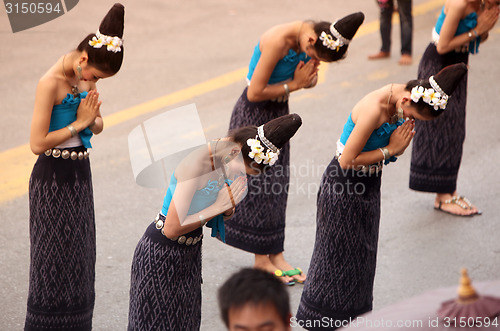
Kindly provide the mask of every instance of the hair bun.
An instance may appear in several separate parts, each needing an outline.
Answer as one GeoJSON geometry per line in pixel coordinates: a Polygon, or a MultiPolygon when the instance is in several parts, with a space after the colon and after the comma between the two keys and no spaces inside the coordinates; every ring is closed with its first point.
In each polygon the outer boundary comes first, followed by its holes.
{"type": "Polygon", "coordinates": [[[118,36],[116,37],[122,38],[124,29],[124,6],[119,3],[115,3],[111,8],[103,19],[99,27],[99,31],[103,34],[113,37],[118,36]]]}
{"type": "Polygon", "coordinates": [[[446,67],[441,70],[435,76],[434,74],[434,79],[441,89],[448,95],[452,95],[452,94],[468,71],[467,65],[463,63],[459,63],[451,65],[446,67]]]}
{"type": "Polygon", "coordinates": [[[350,14],[339,20],[334,24],[335,29],[345,38],[350,40],[353,38],[361,24],[363,23],[365,17],[362,12],[355,12],[357,13],[350,14]]]}
{"type": "Polygon", "coordinates": [[[264,131],[265,137],[275,145],[280,150],[295,134],[302,124],[302,121],[300,116],[296,114],[288,114],[290,115],[285,115],[272,120],[264,124],[264,131]]]}

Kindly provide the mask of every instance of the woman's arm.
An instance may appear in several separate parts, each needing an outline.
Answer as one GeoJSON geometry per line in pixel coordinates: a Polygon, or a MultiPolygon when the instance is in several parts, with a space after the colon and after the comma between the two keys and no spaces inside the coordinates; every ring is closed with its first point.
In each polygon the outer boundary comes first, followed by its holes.
{"type": "Polygon", "coordinates": [[[439,41],[437,45],[437,52],[440,54],[445,54],[461,46],[469,43],[475,36],[473,31],[469,31],[473,34],[471,38],[468,32],[455,36],[459,23],[463,16],[464,16],[467,5],[466,1],[462,0],[449,0],[446,9],[446,15],[440,33],[439,41]]]}
{"type": "Polygon", "coordinates": [[[372,133],[378,126],[380,115],[375,112],[371,112],[365,111],[364,113],[360,113],[357,117],[356,123],[346,143],[339,162],[340,166],[344,169],[356,168],[356,167],[375,163],[383,160],[383,154],[378,150],[367,152],[361,152],[372,133]]]}
{"type": "Polygon", "coordinates": [[[440,34],[437,50],[439,54],[445,54],[463,45],[465,45],[479,36],[481,36],[482,41],[486,40],[488,31],[492,29],[498,19],[498,7],[492,7],[481,12],[478,18],[478,22],[475,28],[456,36],[455,35],[460,20],[465,16],[466,2],[462,0],[450,0],[448,4],[446,15],[440,34]]]}
{"type": "MultiPolygon", "coordinates": [[[[263,37],[259,43],[261,50],[261,56],[257,64],[247,91],[247,96],[250,102],[255,102],[267,100],[279,97],[288,94],[283,84],[276,84],[268,85],[268,82],[279,60],[284,57],[287,50],[287,46],[285,42],[274,37],[263,37]]],[[[310,85],[316,76],[317,70],[317,66],[314,61],[309,61],[306,65],[302,61],[298,64],[294,74],[293,80],[287,83],[289,92],[295,91],[310,85]]]]}
{"type": "Polygon", "coordinates": [[[55,102],[55,98],[57,91],[57,83],[54,79],[46,78],[42,78],[37,85],[34,109],[31,126],[30,135],[30,147],[33,153],[37,155],[41,154],[46,150],[55,146],[70,138],[72,133],[66,128],[52,132],[48,134],[50,123],[52,109],[55,102]]]}
{"type": "MultiPolygon", "coordinates": [[[[414,136],[414,120],[407,120],[392,133],[389,144],[386,147],[388,150],[390,156],[399,155],[403,154],[414,136]]],[[[343,169],[355,168],[359,166],[364,166],[385,160],[385,155],[382,150],[378,149],[367,152],[360,152],[354,159],[348,157],[353,155],[352,150],[348,150],[348,154],[347,161],[343,160],[347,148],[347,144],[345,148],[339,163],[343,169]]],[[[359,148],[359,141],[357,146],[356,144],[356,137],[351,144],[354,149],[359,148]]],[[[355,128],[348,140],[348,144],[353,135],[356,128],[355,128]]],[[[365,146],[363,145],[359,151],[365,146]]],[[[356,133],[355,137],[359,135],[356,133]]]]}
{"type": "MultiPolygon", "coordinates": [[[[34,111],[31,125],[30,138],[30,146],[33,153],[38,155],[51,148],[58,145],[72,137],[71,131],[65,127],[55,131],[49,132],[50,122],[52,110],[55,103],[57,92],[57,81],[49,77],[43,77],[38,84],[35,99],[34,111]]],[[[77,118],[71,125],[79,132],[83,130],[94,120],[100,104],[94,91],[90,91],[86,99],[82,100],[78,109],[77,118]]]]}
{"type": "Polygon", "coordinates": [[[220,214],[227,216],[232,216],[233,210],[233,203],[238,204],[244,196],[246,185],[246,177],[240,177],[231,184],[231,190],[233,197],[231,200],[228,187],[225,185],[219,192],[216,201],[212,204],[204,209],[194,214],[187,215],[194,195],[200,183],[203,183],[203,180],[195,179],[184,181],[179,181],[176,188],[166,217],[164,231],[165,236],[172,238],[192,231],[198,228],[216,216],[220,214]]]}

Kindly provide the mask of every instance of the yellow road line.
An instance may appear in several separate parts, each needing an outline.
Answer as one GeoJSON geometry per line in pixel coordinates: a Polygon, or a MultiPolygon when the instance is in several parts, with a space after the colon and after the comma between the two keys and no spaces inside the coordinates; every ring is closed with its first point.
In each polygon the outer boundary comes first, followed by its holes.
{"type": "MultiPolygon", "coordinates": [[[[247,71],[245,67],[178,91],[126,109],[104,117],[107,129],[108,128],[126,121],[190,99],[222,88],[243,80],[247,71]]],[[[36,158],[31,152],[28,143],[2,152],[0,154],[0,203],[14,199],[27,193],[29,176],[36,158]]],[[[444,0],[431,0],[413,7],[413,17],[425,14],[443,5],[444,0]]],[[[362,25],[355,36],[358,38],[379,31],[379,21],[374,21],[362,25]]],[[[319,72],[318,83],[324,82],[328,65],[322,65],[319,72]]],[[[397,14],[394,20],[398,20],[397,14]]]]}

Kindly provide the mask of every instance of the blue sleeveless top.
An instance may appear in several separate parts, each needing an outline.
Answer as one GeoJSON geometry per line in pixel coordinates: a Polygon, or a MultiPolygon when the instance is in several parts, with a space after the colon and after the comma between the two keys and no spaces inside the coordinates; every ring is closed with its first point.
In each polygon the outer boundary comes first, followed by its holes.
{"type": "MultiPolygon", "coordinates": [[[[288,53],[284,58],[279,60],[276,65],[269,79],[268,84],[273,84],[287,80],[293,77],[296,67],[300,61],[307,63],[311,58],[306,55],[306,53],[297,53],[291,49],[290,49],[288,53]]],[[[251,80],[256,66],[262,54],[260,50],[260,43],[258,43],[255,48],[249,66],[249,71],[247,77],[248,80],[251,80]]]]}
{"type": "MultiPolygon", "coordinates": [[[[75,121],[77,117],[77,110],[82,99],[84,99],[87,95],[87,91],[80,93],[77,97],[73,97],[73,95],[68,93],[66,97],[63,99],[61,104],[54,105],[52,110],[50,124],[49,128],[49,132],[55,131],[65,127],[75,121]]],[[[85,148],[92,148],[90,141],[93,134],[89,128],[86,128],[80,132],[79,131],[79,135],[85,148]]]]}
{"type": "MultiPolygon", "coordinates": [[[[398,120],[398,122],[394,124],[390,124],[387,122],[383,123],[379,128],[373,131],[365,145],[362,150],[362,152],[370,151],[387,146],[389,143],[390,137],[396,128],[403,124],[405,122],[402,120],[398,120]]],[[[351,114],[350,114],[346,123],[344,126],[343,131],[340,138],[340,142],[345,145],[356,124],[352,120],[351,114]]],[[[393,155],[389,160],[385,160],[386,166],[390,162],[394,162],[398,159],[393,155]]]]}
{"type": "MultiPolygon", "coordinates": [[[[196,191],[193,197],[187,214],[190,215],[197,213],[211,205],[216,201],[219,192],[222,187],[218,187],[218,182],[214,180],[209,180],[204,188],[196,191]]],[[[212,228],[211,236],[215,237],[218,231],[222,241],[225,242],[225,231],[224,222],[222,214],[219,214],[212,219],[207,223],[207,227],[212,228]]],[[[170,183],[165,196],[161,213],[166,216],[177,185],[177,179],[173,173],[170,180],[170,183]]],[[[233,181],[227,180],[227,184],[230,185],[233,181]]]]}
{"type": "MultiPolygon", "coordinates": [[[[459,21],[459,22],[455,36],[462,34],[469,31],[477,26],[477,12],[472,12],[463,19],[459,21]]],[[[480,37],[475,38],[477,39],[471,41],[469,45],[469,53],[474,54],[478,53],[479,49],[480,41],[480,37]]],[[[435,27],[436,31],[439,35],[446,15],[444,12],[444,5],[441,12],[437,20],[435,27]]]]}

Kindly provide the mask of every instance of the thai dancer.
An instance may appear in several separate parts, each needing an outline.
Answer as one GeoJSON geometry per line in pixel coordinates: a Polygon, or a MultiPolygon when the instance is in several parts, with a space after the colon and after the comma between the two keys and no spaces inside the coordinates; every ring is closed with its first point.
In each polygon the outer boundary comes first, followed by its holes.
{"type": "Polygon", "coordinates": [[[444,69],[437,74],[425,80],[413,80],[405,84],[390,84],[368,94],[357,103],[349,116],[337,145],[337,152],[322,177],[317,203],[316,238],[307,281],[302,295],[296,318],[302,326],[309,330],[331,330],[372,309],[373,293],[373,283],[375,275],[380,215],[380,188],[383,165],[393,161],[406,150],[414,135],[414,120],[429,121],[438,118],[442,113],[446,113],[448,101],[453,99],[452,93],[462,80],[467,71],[466,64],[455,64],[444,69]]]}
{"type": "Polygon", "coordinates": [[[25,330],[91,330],[95,295],[94,285],[95,275],[96,245],[93,193],[89,154],[92,134],[99,134],[103,129],[103,122],[100,112],[99,95],[96,91],[96,81],[113,76],[118,72],[122,64],[124,52],[122,42],[124,26],[124,7],[120,4],[115,4],[103,19],[97,31],[84,38],[75,50],[63,55],[42,77],[37,86],[30,138],[30,145],[33,152],[39,156],[33,169],[29,184],[30,222],[30,265],[29,288],[25,330]]]}
{"type": "MultiPolygon", "coordinates": [[[[466,197],[457,194],[457,179],[462,157],[465,134],[467,91],[467,79],[463,79],[455,92],[454,97],[447,106],[448,110],[438,120],[428,122],[416,121],[416,132],[413,143],[409,187],[416,191],[436,193],[434,204],[435,209],[459,216],[470,216],[481,213],[466,197]],[[439,139],[439,144],[433,143],[439,139]]],[[[477,54],[480,43],[484,43],[488,37],[488,33],[494,26],[499,17],[498,1],[490,0],[447,0],[433,30],[433,40],[427,48],[419,64],[418,77],[424,79],[448,65],[461,62],[468,63],[469,54],[477,54]]]]}
{"type": "MultiPolygon", "coordinates": [[[[364,15],[360,12],[345,17],[334,23],[324,22],[298,21],[274,26],[262,35],[251,58],[247,78],[248,84],[234,107],[230,122],[230,130],[248,125],[259,125],[289,112],[288,103],[289,94],[300,89],[314,87],[317,82],[317,69],[320,62],[333,62],[345,58],[349,43],[364,20],[364,15]]],[[[293,268],[285,259],[283,254],[284,248],[285,218],[288,194],[289,172],[289,146],[285,145],[281,152],[281,156],[273,171],[264,175],[248,177],[249,195],[238,209],[234,217],[226,223],[226,241],[230,245],[255,254],[254,267],[274,273],[290,286],[297,282],[304,282],[307,276],[298,268],[293,268]]]]}
{"type": "Polygon", "coordinates": [[[224,241],[224,222],[232,217],[246,193],[246,173],[262,172],[275,165],[281,156],[281,150],[302,124],[300,117],[294,113],[274,119],[261,126],[248,126],[231,131],[227,137],[215,140],[191,153],[179,163],[172,175],[162,208],[155,221],[151,223],[137,245],[132,264],[128,329],[137,331],[162,330],[199,330],[201,320],[201,245],[203,236],[202,229],[205,224],[212,229],[212,236],[219,235],[224,241]]]}

